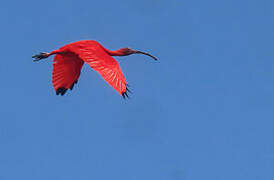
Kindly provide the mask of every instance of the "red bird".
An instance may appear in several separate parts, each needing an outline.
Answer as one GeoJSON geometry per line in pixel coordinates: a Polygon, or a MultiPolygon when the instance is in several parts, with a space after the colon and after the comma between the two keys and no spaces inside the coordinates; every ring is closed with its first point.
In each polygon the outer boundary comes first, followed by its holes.
{"type": "Polygon", "coordinates": [[[57,95],[64,95],[68,89],[72,90],[74,86],[78,81],[83,64],[86,63],[92,68],[100,74],[105,80],[110,85],[124,97],[122,98],[128,97],[127,91],[129,92],[128,86],[125,78],[122,72],[118,63],[112,56],[125,56],[133,54],[143,54],[152,57],[155,61],[157,58],[147,53],[140,51],[127,48],[123,48],[115,51],[108,50],[99,43],[93,40],[84,40],[68,44],[60,48],[49,53],[41,52],[40,54],[32,56],[35,60],[33,61],[38,61],[47,58],[52,55],[55,55],[54,59],[52,77],[52,82],[57,95]]]}

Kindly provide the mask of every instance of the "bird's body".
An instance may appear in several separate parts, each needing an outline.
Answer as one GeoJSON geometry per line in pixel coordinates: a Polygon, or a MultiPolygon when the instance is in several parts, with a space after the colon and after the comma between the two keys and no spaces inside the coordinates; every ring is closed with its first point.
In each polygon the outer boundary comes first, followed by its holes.
{"type": "Polygon", "coordinates": [[[157,59],[149,54],[140,51],[132,50],[128,48],[123,48],[115,51],[111,51],[104,48],[101,44],[96,41],[92,40],[84,40],[68,44],[60,48],[49,53],[41,53],[32,57],[37,61],[46,58],[52,55],[55,55],[54,59],[52,77],[52,83],[57,95],[64,95],[68,89],[72,90],[74,85],[78,82],[78,79],[80,75],[83,64],[86,63],[103,77],[105,81],[109,83],[116,91],[125,98],[127,96],[128,89],[126,80],[122,72],[118,63],[112,56],[124,56],[132,54],[144,54],[149,56],[157,60],[157,59]]]}

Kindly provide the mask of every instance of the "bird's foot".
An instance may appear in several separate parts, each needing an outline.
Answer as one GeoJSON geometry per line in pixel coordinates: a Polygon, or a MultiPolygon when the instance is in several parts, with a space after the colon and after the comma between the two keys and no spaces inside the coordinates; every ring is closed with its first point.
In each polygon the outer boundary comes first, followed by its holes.
{"type": "Polygon", "coordinates": [[[42,53],[35,55],[31,57],[35,59],[33,60],[34,62],[39,61],[48,57],[49,57],[49,53],[44,52],[40,52],[42,53]]]}

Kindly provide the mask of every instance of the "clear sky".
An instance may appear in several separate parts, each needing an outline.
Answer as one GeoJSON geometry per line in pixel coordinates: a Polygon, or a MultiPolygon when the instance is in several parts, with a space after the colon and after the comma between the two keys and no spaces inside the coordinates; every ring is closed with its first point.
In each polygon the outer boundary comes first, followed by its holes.
{"type": "Polygon", "coordinates": [[[30,0],[28,1],[2,1],[0,8],[1,32],[0,91],[0,180],[92,180],[255,180],[274,180],[274,41],[274,0],[194,0],[190,1],[178,0],[118,0],[114,1],[54,0],[41,1],[30,0]],[[139,55],[116,58],[119,62],[133,93],[130,100],[123,100],[99,75],[86,65],[77,85],[63,97],[55,95],[51,82],[52,58],[38,63],[32,62],[31,56],[42,51],[51,51],[71,42],[86,39],[93,39],[99,41],[108,49],[117,49],[125,47],[147,51],[159,58],[157,63],[148,57],[139,55]]]}

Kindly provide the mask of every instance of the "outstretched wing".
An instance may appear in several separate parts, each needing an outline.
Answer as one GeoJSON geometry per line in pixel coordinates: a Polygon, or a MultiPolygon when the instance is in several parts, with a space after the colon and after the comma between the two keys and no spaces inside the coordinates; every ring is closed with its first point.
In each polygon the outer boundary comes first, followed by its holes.
{"type": "Polygon", "coordinates": [[[83,65],[83,61],[77,56],[76,55],[71,53],[66,55],[61,54],[57,54],[54,58],[53,68],[52,77],[52,82],[57,95],[59,94],[64,95],[69,87],[72,91],[74,84],[76,84],[80,75],[81,69],[83,65]]]}
{"type": "Polygon", "coordinates": [[[79,42],[70,44],[69,46],[63,48],[67,48],[66,50],[70,51],[76,54],[92,68],[100,74],[104,79],[106,81],[121,95],[125,98],[126,95],[127,96],[127,90],[128,92],[127,84],[126,80],[123,74],[117,61],[108,54],[107,53],[103,46],[101,46],[98,42],[94,41],[81,41],[79,42]]]}

